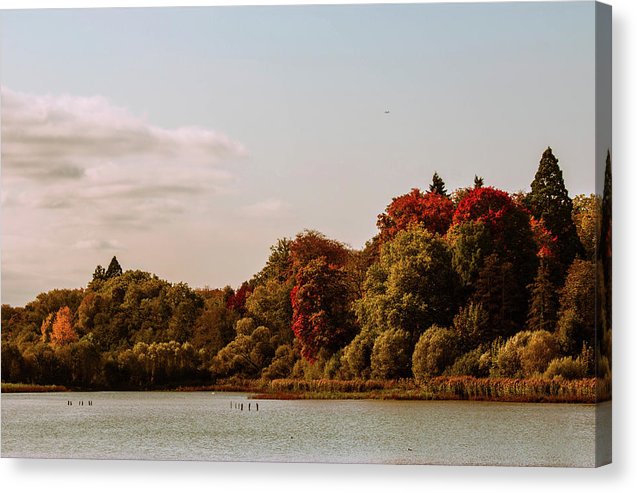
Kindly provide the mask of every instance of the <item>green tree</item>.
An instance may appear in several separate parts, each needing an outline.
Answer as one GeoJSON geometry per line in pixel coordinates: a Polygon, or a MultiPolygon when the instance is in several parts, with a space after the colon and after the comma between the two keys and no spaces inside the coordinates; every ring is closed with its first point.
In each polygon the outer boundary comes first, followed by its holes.
{"type": "Polygon", "coordinates": [[[585,259],[590,260],[595,259],[596,253],[597,243],[599,236],[599,231],[601,212],[601,202],[598,196],[591,194],[589,195],[578,195],[573,198],[573,221],[576,227],[577,233],[585,252],[585,259]]]}
{"type": "Polygon", "coordinates": [[[446,368],[452,364],[458,355],[458,339],[457,335],[453,330],[434,325],[424,332],[420,337],[414,349],[412,360],[412,368],[413,374],[417,381],[422,381],[433,376],[441,375],[446,368]]]}
{"type": "Polygon", "coordinates": [[[486,330],[482,332],[483,342],[489,342],[499,337],[508,337],[522,328],[524,324],[527,310],[526,291],[524,286],[520,284],[520,276],[511,262],[501,260],[497,254],[492,254],[485,258],[483,266],[479,273],[471,300],[475,304],[481,305],[488,315],[489,319],[486,330]]]}
{"type": "Polygon", "coordinates": [[[365,295],[354,304],[361,328],[377,335],[388,329],[403,329],[409,334],[414,344],[424,330],[434,324],[449,324],[456,309],[458,280],[451,266],[451,254],[446,244],[440,237],[420,228],[414,228],[398,233],[394,239],[383,246],[378,263],[372,265],[368,271],[365,283],[365,295]]]}
{"type": "Polygon", "coordinates": [[[469,302],[467,305],[461,308],[453,320],[453,328],[457,334],[459,350],[466,351],[475,348],[490,338],[487,334],[489,329],[489,315],[480,304],[469,302]]]}
{"type": "Polygon", "coordinates": [[[532,330],[544,330],[553,331],[556,325],[558,308],[558,290],[551,278],[551,272],[547,261],[541,259],[536,277],[530,288],[531,295],[529,312],[527,320],[527,327],[532,330]]]}
{"type": "Polygon", "coordinates": [[[446,238],[452,253],[452,265],[465,287],[469,287],[473,286],[484,263],[484,258],[493,252],[493,243],[491,233],[486,224],[480,221],[466,221],[455,225],[450,228],[446,238]]]}
{"type": "Polygon", "coordinates": [[[534,179],[531,185],[531,192],[525,196],[525,202],[535,219],[543,220],[548,230],[557,236],[557,254],[561,267],[561,272],[565,271],[576,256],[583,254],[583,248],[580,241],[572,218],[573,206],[572,201],[565,186],[561,170],[551,148],[549,146],[544,152],[534,179]]]}
{"type": "Polygon", "coordinates": [[[246,300],[246,306],[249,317],[251,316],[261,325],[267,326],[280,337],[281,341],[288,343],[292,342],[294,335],[291,329],[292,319],[292,306],[290,297],[293,286],[293,281],[281,281],[276,278],[270,278],[263,284],[256,286],[254,290],[246,300]]]}
{"type": "Polygon", "coordinates": [[[357,334],[350,344],[343,349],[341,365],[347,378],[361,378],[366,379],[371,376],[371,361],[372,353],[376,336],[367,331],[363,330],[357,334]]]}
{"type": "Polygon", "coordinates": [[[121,275],[123,271],[115,255],[111,260],[107,269],[105,273],[105,278],[108,279],[121,275]]]}
{"type": "Polygon", "coordinates": [[[559,355],[559,343],[555,334],[542,330],[536,331],[522,331],[509,338],[500,348],[494,357],[491,375],[498,377],[510,377],[519,378],[540,375],[546,370],[550,362],[559,355]]]}
{"type": "Polygon", "coordinates": [[[596,302],[596,271],[594,262],[576,259],[570,267],[560,296],[560,312],[558,324],[558,332],[567,352],[572,355],[576,355],[584,343],[592,347],[595,342],[596,302]]]}
{"type": "Polygon", "coordinates": [[[405,331],[401,329],[388,329],[378,336],[375,340],[371,356],[371,364],[372,378],[381,379],[393,379],[402,378],[410,376],[411,350],[411,339],[409,334],[405,331]]]}

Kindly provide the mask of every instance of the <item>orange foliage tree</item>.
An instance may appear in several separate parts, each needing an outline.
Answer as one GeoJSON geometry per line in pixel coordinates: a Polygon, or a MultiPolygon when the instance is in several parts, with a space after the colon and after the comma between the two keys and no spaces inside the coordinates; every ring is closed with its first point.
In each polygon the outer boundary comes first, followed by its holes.
{"type": "Polygon", "coordinates": [[[58,310],[52,327],[51,338],[51,344],[55,346],[60,346],[78,341],[78,337],[72,325],[72,320],[70,308],[67,305],[58,310]]]}

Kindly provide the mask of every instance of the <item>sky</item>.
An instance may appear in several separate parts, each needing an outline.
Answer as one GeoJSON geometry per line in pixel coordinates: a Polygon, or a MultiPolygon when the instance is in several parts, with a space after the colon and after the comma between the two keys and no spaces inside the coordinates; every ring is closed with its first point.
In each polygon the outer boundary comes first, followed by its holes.
{"type": "Polygon", "coordinates": [[[595,14],[592,2],[107,9],[1,11],[2,304],[23,305],[45,290],[86,286],[97,264],[107,265],[114,254],[125,269],[144,269],[172,282],[186,282],[193,287],[237,287],[262,268],[275,241],[312,228],[358,249],[376,233],[376,218],[393,198],[415,187],[426,188],[437,170],[450,190],[471,185],[477,173],[486,183],[509,191],[528,190],[544,149],[550,145],[558,158],[570,195],[595,192],[595,14]]]}

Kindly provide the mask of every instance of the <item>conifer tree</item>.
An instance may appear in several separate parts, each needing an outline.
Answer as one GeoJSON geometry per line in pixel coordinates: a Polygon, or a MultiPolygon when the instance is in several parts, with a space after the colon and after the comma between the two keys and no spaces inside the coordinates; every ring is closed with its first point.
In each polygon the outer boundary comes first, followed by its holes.
{"type": "Polygon", "coordinates": [[[557,237],[557,258],[560,264],[559,268],[563,274],[576,256],[583,254],[583,248],[579,239],[572,217],[573,204],[564,183],[562,172],[558,164],[558,160],[549,146],[544,152],[534,179],[531,185],[531,191],[525,198],[525,203],[536,220],[542,219],[547,229],[557,237]]]}
{"type": "Polygon", "coordinates": [[[548,260],[541,259],[537,274],[533,283],[529,287],[531,294],[529,313],[527,321],[527,325],[530,330],[542,330],[553,331],[557,320],[558,302],[558,292],[554,284],[551,279],[551,271],[548,260]]]}
{"type": "Polygon", "coordinates": [[[97,265],[93,274],[93,281],[105,280],[106,278],[106,271],[102,265],[97,265]]]}
{"type": "Polygon", "coordinates": [[[527,309],[526,296],[524,286],[520,284],[520,279],[511,262],[501,260],[497,254],[492,254],[485,258],[483,267],[480,271],[475,284],[475,290],[470,300],[475,304],[481,305],[488,315],[489,322],[482,336],[485,341],[491,341],[499,337],[508,337],[520,330],[523,325],[527,309]]]}
{"type": "Polygon", "coordinates": [[[446,197],[450,197],[449,193],[447,192],[446,187],[444,182],[437,172],[435,172],[432,178],[432,182],[429,187],[429,192],[434,193],[438,193],[438,194],[446,197]]]}
{"type": "Polygon", "coordinates": [[[122,274],[123,272],[122,268],[117,260],[116,256],[114,256],[111,261],[106,271],[105,276],[106,279],[110,279],[114,277],[116,277],[122,274]]]}

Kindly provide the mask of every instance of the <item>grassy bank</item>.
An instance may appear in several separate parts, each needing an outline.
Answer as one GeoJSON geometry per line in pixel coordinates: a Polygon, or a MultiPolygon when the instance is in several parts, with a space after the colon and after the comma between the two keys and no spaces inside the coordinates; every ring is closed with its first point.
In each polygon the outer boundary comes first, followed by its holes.
{"type": "Polygon", "coordinates": [[[466,377],[435,377],[419,384],[412,380],[384,381],[362,380],[316,380],[310,381],[286,379],[274,380],[263,385],[263,391],[254,396],[261,398],[288,399],[382,399],[405,400],[460,400],[520,402],[593,403],[611,399],[611,381],[591,378],[577,380],[545,379],[482,378],[466,377]]]}
{"type": "Polygon", "coordinates": [[[32,384],[10,383],[1,383],[1,393],[22,393],[45,392],[64,392],[70,390],[65,387],[58,385],[44,385],[32,384]]]}
{"type": "MultiPolygon", "coordinates": [[[[317,380],[277,379],[273,381],[241,379],[231,379],[204,386],[187,386],[170,389],[163,388],[157,390],[172,390],[184,392],[202,391],[221,392],[237,392],[250,393],[252,398],[289,400],[300,399],[369,399],[392,400],[458,400],[520,402],[593,403],[611,399],[611,383],[609,379],[590,378],[575,380],[532,378],[534,379],[456,377],[434,377],[419,383],[412,379],[392,380],[339,380],[321,379],[317,380]]],[[[2,392],[53,392],[70,390],[62,386],[47,385],[14,384],[2,383],[2,392]]]]}

